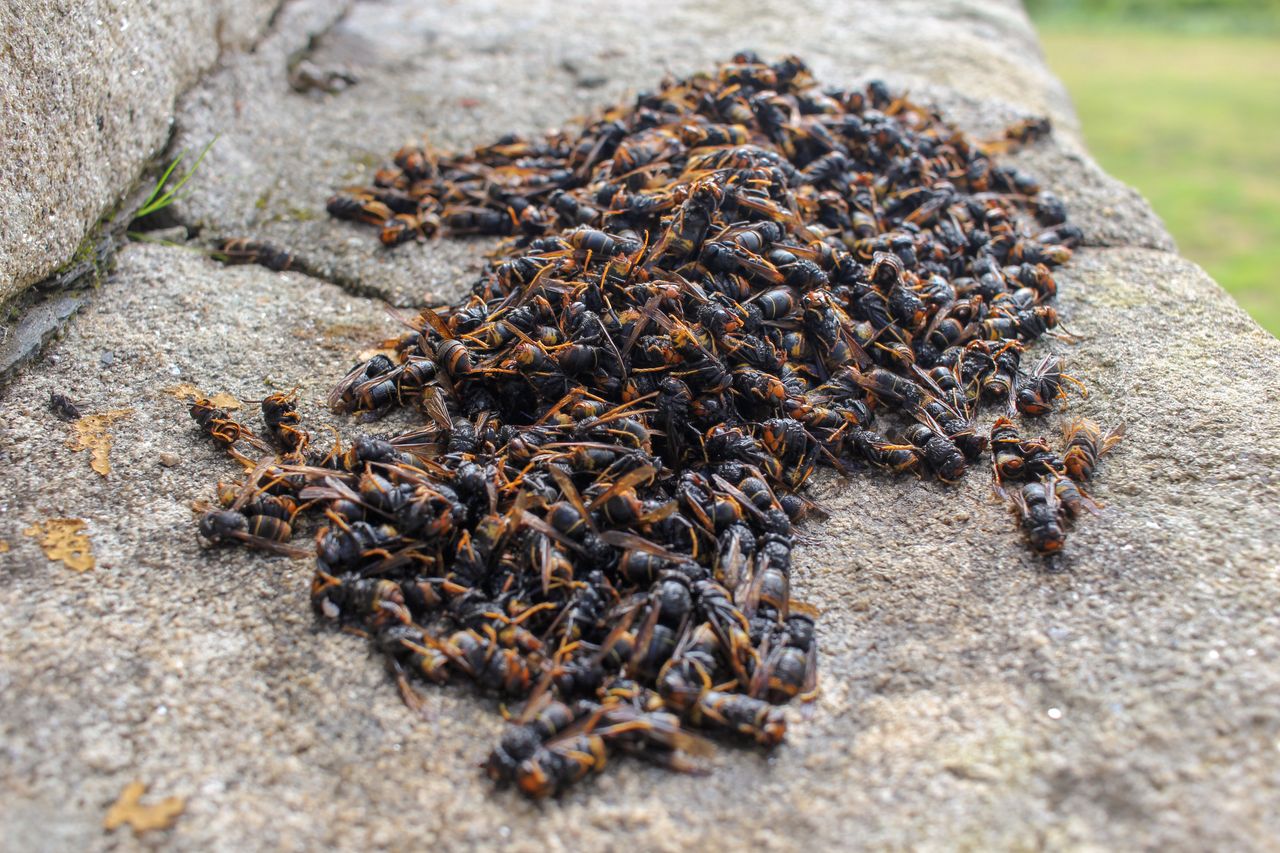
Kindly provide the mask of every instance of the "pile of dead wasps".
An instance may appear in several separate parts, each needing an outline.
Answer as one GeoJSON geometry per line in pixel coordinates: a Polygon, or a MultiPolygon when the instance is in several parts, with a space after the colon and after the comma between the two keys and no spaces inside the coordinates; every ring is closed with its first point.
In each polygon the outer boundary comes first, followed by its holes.
{"type": "Polygon", "coordinates": [[[1080,486],[1120,434],[1077,422],[1061,457],[1044,440],[1024,440],[1006,417],[986,432],[973,423],[979,406],[1036,417],[1056,408],[1072,380],[1052,355],[1024,369],[1026,346],[1058,325],[1051,268],[1068,260],[1081,232],[1065,222],[1064,205],[1025,174],[993,162],[993,154],[1048,133],[1047,121],[1025,121],[996,143],[979,144],[876,82],[861,91],[820,90],[797,58],[770,64],[743,53],[716,72],[665,83],[569,132],[529,140],[513,137],[457,157],[406,147],[369,187],[347,189],[329,200],[331,214],[376,225],[388,246],[443,233],[509,236],[464,302],[421,312],[406,333],[341,380],[328,401],[337,412],[380,414],[401,405],[421,411],[422,427],[394,436],[363,435],[349,447],[313,450],[290,394],[268,396],[262,414],[278,453],[253,461],[269,444],[204,400],[191,408],[197,423],[253,470],[245,484],[220,488],[221,506],[200,521],[204,538],[286,551],[298,513],[323,514],[311,602],[322,617],[366,635],[387,658],[407,703],[420,702],[409,677],[439,683],[461,678],[527,704],[487,761],[488,774],[535,797],[561,792],[622,751],[677,769],[695,769],[707,743],[689,729],[712,729],[772,747],[785,736],[784,702],[816,692],[814,610],[789,595],[794,521],[817,508],[797,492],[819,464],[847,473],[868,468],[956,480],[973,464],[991,465],[1036,551],[1049,555],[1062,547],[1066,527],[1091,503],[1080,486]]]}

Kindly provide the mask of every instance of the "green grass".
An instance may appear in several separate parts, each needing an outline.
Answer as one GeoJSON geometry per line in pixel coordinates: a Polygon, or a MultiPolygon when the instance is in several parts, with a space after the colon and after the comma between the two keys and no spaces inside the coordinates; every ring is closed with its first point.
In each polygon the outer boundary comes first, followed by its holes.
{"type": "Polygon", "coordinates": [[[1051,29],[1064,26],[1096,32],[1101,28],[1151,32],[1174,32],[1204,34],[1258,34],[1280,35],[1280,0],[1025,0],[1026,6],[1041,27],[1051,29]]]}
{"type": "Polygon", "coordinates": [[[187,152],[183,150],[169,165],[160,177],[134,216],[135,221],[164,209],[185,198],[187,194],[180,194],[182,189],[196,172],[210,149],[217,140],[216,135],[203,148],[190,168],[170,185],[170,180],[175,170],[186,157],[187,152]]]}
{"type": "Polygon", "coordinates": [[[1280,37],[1180,31],[1141,31],[1121,22],[1083,29],[1076,18],[1039,21],[1049,63],[1069,88],[1082,121],[1088,145],[1103,167],[1139,189],[1163,218],[1185,255],[1203,265],[1267,330],[1280,335],[1280,37]]]}

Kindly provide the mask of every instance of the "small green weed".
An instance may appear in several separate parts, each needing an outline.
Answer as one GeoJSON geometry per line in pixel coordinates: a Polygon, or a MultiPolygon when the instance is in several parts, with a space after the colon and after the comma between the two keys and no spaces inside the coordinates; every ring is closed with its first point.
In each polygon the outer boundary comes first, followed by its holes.
{"type": "Polygon", "coordinates": [[[178,195],[197,170],[210,149],[217,140],[216,135],[202,149],[192,166],[170,187],[170,181],[175,170],[188,154],[185,150],[179,153],[178,157],[166,168],[149,195],[135,215],[135,220],[157,212],[186,197],[186,194],[178,195]]]}

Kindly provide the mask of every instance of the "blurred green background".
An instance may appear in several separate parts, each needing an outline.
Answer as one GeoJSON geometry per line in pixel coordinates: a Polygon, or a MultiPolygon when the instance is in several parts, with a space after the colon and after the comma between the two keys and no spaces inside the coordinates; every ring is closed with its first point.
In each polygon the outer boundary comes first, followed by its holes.
{"type": "Polygon", "coordinates": [[[1039,30],[1049,63],[1071,92],[1091,151],[1107,171],[1140,190],[1164,220],[1186,256],[1202,265],[1269,331],[1280,336],[1280,0],[1026,0],[1039,30]]]}

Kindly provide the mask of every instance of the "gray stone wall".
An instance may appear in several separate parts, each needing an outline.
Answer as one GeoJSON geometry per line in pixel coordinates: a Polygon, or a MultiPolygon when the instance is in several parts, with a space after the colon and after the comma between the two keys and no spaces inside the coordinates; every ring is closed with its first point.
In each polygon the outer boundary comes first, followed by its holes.
{"type": "Polygon", "coordinates": [[[215,65],[222,54],[251,48],[281,0],[169,0],[159,3],[136,0],[13,0],[0,7],[0,194],[5,206],[0,222],[0,305],[70,261],[90,230],[129,190],[145,165],[166,146],[172,126],[175,100],[215,65]]]}

